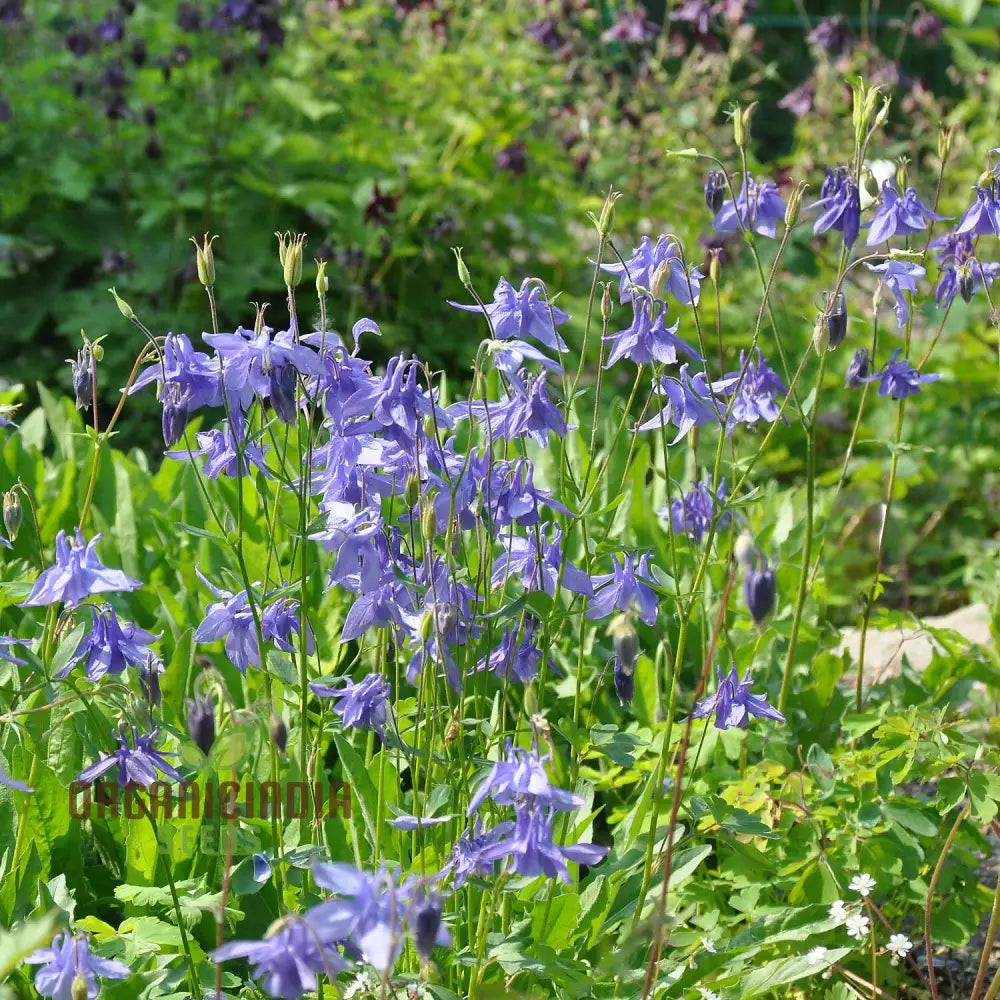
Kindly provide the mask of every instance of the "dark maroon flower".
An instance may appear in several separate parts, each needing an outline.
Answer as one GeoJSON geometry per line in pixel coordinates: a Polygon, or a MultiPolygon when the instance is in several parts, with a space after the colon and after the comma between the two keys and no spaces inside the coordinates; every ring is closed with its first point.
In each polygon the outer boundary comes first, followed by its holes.
{"type": "Polygon", "coordinates": [[[10,121],[13,115],[11,106],[6,97],[0,95],[0,123],[5,123],[10,121]]]}
{"type": "Polygon", "coordinates": [[[505,170],[516,176],[524,175],[526,168],[526,147],[523,140],[517,140],[497,152],[495,159],[495,163],[498,169],[505,170]]]}
{"type": "Polygon", "coordinates": [[[193,3],[183,2],[178,6],[176,22],[178,26],[182,31],[189,32],[197,32],[201,27],[201,12],[193,3]]]}
{"type": "Polygon", "coordinates": [[[85,29],[74,29],[67,34],[66,39],[66,45],[68,50],[75,56],[79,58],[87,54],[91,49],[93,45],[93,38],[85,29]]]}
{"type": "Polygon", "coordinates": [[[376,182],[370,199],[364,211],[363,217],[365,222],[377,225],[387,225],[396,211],[402,195],[391,195],[381,190],[378,183],[376,182]]]}
{"type": "Polygon", "coordinates": [[[140,38],[133,43],[130,53],[131,60],[136,67],[141,68],[146,63],[148,54],[146,44],[144,40],[140,38]]]}
{"type": "Polygon", "coordinates": [[[112,90],[121,90],[126,87],[128,80],[123,64],[120,59],[115,59],[107,65],[100,79],[101,85],[112,90]]]}
{"type": "Polygon", "coordinates": [[[937,42],[941,36],[944,25],[940,18],[926,10],[913,21],[911,28],[912,35],[919,40],[929,43],[937,42]]]}
{"type": "Polygon", "coordinates": [[[0,0],[0,23],[14,23],[23,19],[24,15],[23,4],[20,0],[0,0]]]}

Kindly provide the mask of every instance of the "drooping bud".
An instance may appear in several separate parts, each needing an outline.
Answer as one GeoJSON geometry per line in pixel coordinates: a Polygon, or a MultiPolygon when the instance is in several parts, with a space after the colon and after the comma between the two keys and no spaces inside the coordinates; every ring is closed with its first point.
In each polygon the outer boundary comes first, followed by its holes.
{"type": "Polygon", "coordinates": [[[425,960],[429,958],[437,942],[441,927],[442,908],[439,900],[433,896],[427,896],[417,905],[413,923],[414,943],[418,953],[425,960]]]}
{"type": "Polygon", "coordinates": [[[759,552],[752,534],[748,531],[744,531],[738,537],[734,546],[733,555],[736,562],[741,567],[749,569],[755,566],[759,556],[759,552]]]}
{"type": "Polygon", "coordinates": [[[115,288],[108,289],[114,298],[117,306],[122,315],[129,321],[132,321],[136,318],[134,312],[129,304],[119,296],[115,288]]]}
{"type": "Polygon", "coordinates": [[[188,407],[190,400],[190,393],[188,389],[182,393],[180,385],[176,382],[170,382],[165,385],[163,395],[162,430],[166,446],[170,447],[177,443],[183,436],[187,425],[188,415],[188,407]]]}
{"type": "Polygon", "coordinates": [[[774,609],[776,597],[776,580],[774,570],[768,567],[765,560],[760,569],[752,568],[747,570],[744,579],[744,596],[747,607],[756,625],[761,626],[774,609]]]}
{"type": "Polygon", "coordinates": [[[301,281],[303,261],[303,250],[306,238],[305,234],[293,234],[289,232],[276,233],[279,243],[279,260],[282,268],[284,282],[287,287],[296,287],[301,281]]]}
{"type": "Polygon", "coordinates": [[[196,264],[199,281],[206,288],[213,288],[216,277],[212,245],[218,236],[214,235],[210,237],[206,232],[201,245],[192,237],[190,241],[196,246],[196,264]]]}
{"type": "Polygon", "coordinates": [[[8,536],[11,541],[16,540],[23,518],[23,510],[18,489],[11,489],[4,494],[3,501],[3,521],[8,536]]]}
{"type": "Polygon", "coordinates": [[[161,704],[162,696],[158,666],[152,653],[150,653],[146,665],[141,668],[139,674],[141,690],[148,706],[155,707],[161,704]]]}
{"type": "Polygon", "coordinates": [[[296,371],[293,365],[288,362],[280,366],[272,366],[269,375],[269,396],[271,404],[280,421],[287,425],[295,424],[298,419],[298,408],[296,400],[296,371]]]}
{"type": "Polygon", "coordinates": [[[720,170],[711,170],[707,175],[704,185],[704,197],[706,205],[713,214],[718,213],[724,203],[727,184],[724,172],[720,170]]]}
{"type": "Polygon", "coordinates": [[[965,302],[969,302],[973,296],[974,290],[974,275],[972,265],[968,262],[963,262],[956,267],[956,282],[958,291],[965,302]]]}
{"type": "Polygon", "coordinates": [[[269,723],[269,731],[272,742],[281,754],[284,755],[287,747],[288,734],[286,725],[282,718],[272,712],[269,723]]]}
{"type": "Polygon", "coordinates": [[[80,349],[76,361],[71,361],[72,383],[76,400],[76,409],[90,409],[95,389],[93,374],[93,354],[89,342],[85,342],[84,346],[80,349]]]}
{"type": "Polygon", "coordinates": [[[614,653],[614,683],[620,701],[623,705],[632,702],[634,695],[634,671],[639,649],[639,638],[629,615],[623,614],[615,617],[609,625],[608,632],[612,638],[614,653]]]}
{"type": "Polygon", "coordinates": [[[187,700],[187,727],[189,735],[204,755],[208,756],[215,741],[216,729],[213,700],[210,695],[202,696],[198,695],[194,700],[187,700]]]}
{"type": "Polygon", "coordinates": [[[847,329],[847,315],[845,295],[841,292],[837,294],[832,304],[828,301],[825,317],[829,335],[829,349],[832,350],[839,346],[845,338],[847,329]]]}
{"type": "Polygon", "coordinates": [[[467,267],[462,256],[462,247],[452,247],[452,251],[456,259],[457,270],[459,279],[463,286],[468,287],[471,285],[471,277],[467,267]]]}
{"type": "Polygon", "coordinates": [[[869,374],[869,354],[867,348],[860,348],[855,354],[849,366],[845,376],[845,384],[846,388],[851,389],[858,387],[869,374]]]}

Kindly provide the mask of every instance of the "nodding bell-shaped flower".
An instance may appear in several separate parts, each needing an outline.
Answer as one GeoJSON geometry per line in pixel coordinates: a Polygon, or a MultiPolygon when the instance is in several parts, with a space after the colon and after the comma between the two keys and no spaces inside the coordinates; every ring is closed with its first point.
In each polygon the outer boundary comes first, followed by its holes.
{"type": "Polygon", "coordinates": [[[216,729],[213,701],[210,694],[187,700],[187,726],[189,735],[205,756],[209,756],[215,741],[216,729]]]}
{"type": "Polygon", "coordinates": [[[615,616],[607,630],[612,639],[614,651],[614,680],[616,692],[622,705],[630,703],[634,696],[634,671],[639,652],[639,639],[629,614],[615,616]]]}
{"type": "Polygon", "coordinates": [[[720,170],[711,170],[707,175],[704,186],[704,192],[705,204],[714,215],[719,212],[725,199],[726,187],[726,181],[725,174],[720,170]]]}
{"type": "Polygon", "coordinates": [[[77,409],[89,409],[91,405],[95,388],[94,383],[93,363],[94,357],[92,348],[89,343],[85,343],[78,353],[76,360],[69,360],[72,367],[72,384],[75,396],[77,409]]]}
{"type": "Polygon", "coordinates": [[[187,424],[191,396],[189,390],[182,391],[180,384],[176,382],[169,382],[164,386],[163,395],[162,428],[164,440],[167,447],[171,447],[181,440],[184,434],[187,424]]]}
{"type": "Polygon", "coordinates": [[[860,348],[855,354],[849,366],[845,376],[845,384],[846,388],[851,389],[856,388],[866,380],[869,374],[869,351],[865,348],[860,348]]]}
{"type": "Polygon", "coordinates": [[[847,317],[846,300],[843,293],[837,293],[832,303],[828,302],[825,314],[825,320],[828,333],[828,350],[833,350],[840,345],[845,338],[847,330],[847,317]]]}

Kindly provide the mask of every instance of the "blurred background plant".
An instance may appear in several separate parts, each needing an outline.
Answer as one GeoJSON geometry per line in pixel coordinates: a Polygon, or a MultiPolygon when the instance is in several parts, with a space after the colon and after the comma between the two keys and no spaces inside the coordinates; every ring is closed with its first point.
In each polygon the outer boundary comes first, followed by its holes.
{"type": "MultiPolygon", "coordinates": [[[[117,328],[104,344],[100,393],[113,403],[140,345],[124,337],[108,285],[116,285],[154,331],[199,332],[208,324],[188,237],[218,232],[219,312],[252,320],[251,302],[273,302],[269,323],[284,325],[282,280],[261,230],[307,231],[307,255],[329,261],[331,321],[342,331],[364,314],[380,321],[382,356],[409,348],[461,381],[469,370],[468,324],[445,301],[457,295],[450,245],[462,245],[473,273],[542,277],[571,314],[584,314],[590,234],[585,217],[612,184],[621,190],[619,233],[676,232],[692,259],[721,255],[724,351],[734,363],[742,337],[725,335],[740,301],[755,302],[757,275],[738,238],[712,236],[698,161],[664,158],[664,151],[697,145],[735,163],[729,111],[734,100],[762,103],[754,123],[752,168],[788,192],[795,180],[809,181],[805,204],[817,197],[824,166],[844,159],[842,122],[850,117],[850,79],[860,73],[893,96],[879,159],[908,158],[909,179],[928,200],[933,194],[938,122],[957,126],[941,212],[957,216],[996,138],[1000,4],[963,2],[865,4],[852,13],[835,4],[734,0],[633,3],[517,0],[513,2],[202,0],[157,3],[2,0],[0,9],[0,316],[6,344],[3,378],[37,402],[35,383],[58,371],[66,389],[80,328],[92,339],[117,328]]],[[[908,496],[888,546],[891,603],[924,612],[947,609],[979,595],[995,557],[997,475],[985,381],[995,378],[986,299],[953,307],[936,358],[946,378],[913,428],[924,449],[907,452],[899,485],[908,496]],[[963,328],[981,334],[982,354],[950,347],[948,334],[963,328]]],[[[875,409],[865,420],[840,516],[842,545],[826,555],[826,584],[834,615],[854,616],[857,585],[871,573],[885,451],[864,442],[886,437],[888,414],[875,409]]],[[[823,237],[795,236],[775,311],[791,355],[806,350],[823,293],[815,281],[823,237]]],[[[766,460],[779,484],[801,475],[804,457],[779,435],[766,460]]],[[[135,400],[121,426],[128,440],[148,441],[153,400],[135,400]]],[[[831,456],[842,454],[854,414],[832,411],[822,416],[831,456]]],[[[867,311],[874,281],[847,286],[848,310],[867,311]]],[[[914,336],[932,337],[937,318],[919,317],[914,336]]]]}

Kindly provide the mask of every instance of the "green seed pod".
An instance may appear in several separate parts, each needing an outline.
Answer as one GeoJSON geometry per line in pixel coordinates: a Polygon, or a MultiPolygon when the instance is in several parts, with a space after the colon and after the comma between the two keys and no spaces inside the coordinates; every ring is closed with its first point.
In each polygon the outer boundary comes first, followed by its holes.
{"type": "Polygon", "coordinates": [[[5,492],[3,499],[3,522],[10,540],[16,540],[23,518],[23,508],[21,504],[19,492],[15,489],[5,492]]]}
{"type": "Polygon", "coordinates": [[[129,304],[119,296],[115,288],[108,289],[114,298],[117,306],[124,317],[129,321],[132,321],[136,318],[134,312],[129,304]]]}
{"type": "Polygon", "coordinates": [[[294,234],[288,232],[284,233],[276,233],[279,243],[279,260],[282,268],[284,284],[288,287],[295,287],[301,282],[303,261],[303,250],[306,239],[305,234],[294,234]]]}
{"type": "Polygon", "coordinates": [[[210,237],[206,232],[201,246],[193,237],[189,240],[196,246],[196,262],[199,281],[206,288],[213,288],[215,281],[215,269],[212,245],[218,236],[214,235],[210,237]]]}
{"type": "Polygon", "coordinates": [[[461,283],[467,287],[471,284],[471,276],[465,263],[462,256],[462,247],[453,247],[452,251],[455,256],[456,260],[458,275],[461,283]]]}
{"type": "Polygon", "coordinates": [[[321,297],[326,295],[329,289],[329,280],[326,274],[327,261],[317,261],[316,292],[321,297]]]}

